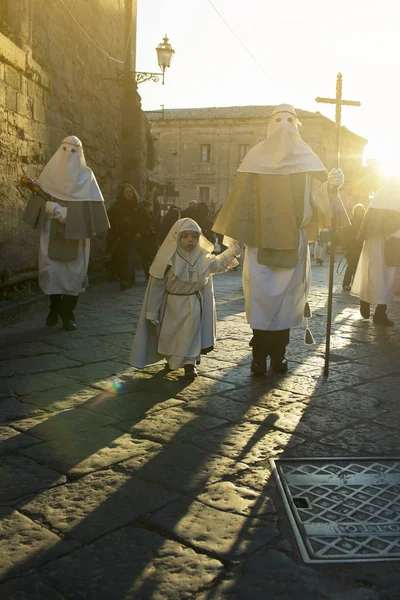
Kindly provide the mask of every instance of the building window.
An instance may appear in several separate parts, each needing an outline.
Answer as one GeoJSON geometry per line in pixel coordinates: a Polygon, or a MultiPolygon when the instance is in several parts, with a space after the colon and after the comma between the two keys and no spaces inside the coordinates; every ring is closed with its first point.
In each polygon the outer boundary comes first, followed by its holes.
{"type": "Polygon", "coordinates": [[[199,190],[199,201],[202,202],[207,203],[208,205],[210,198],[210,188],[208,187],[200,187],[199,190]]]}
{"type": "Polygon", "coordinates": [[[210,162],[211,152],[211,145],[209,144],[201,144],[201,149],[200,156],[201,162],[205,162],[209,163],[210,162]]]}
{"type": "Polygon", "coordinates": [[[242,161],[248,152],[250,148],[250,145],[248,144],[240,144],[239,147],[239,160],[242,161]]]}

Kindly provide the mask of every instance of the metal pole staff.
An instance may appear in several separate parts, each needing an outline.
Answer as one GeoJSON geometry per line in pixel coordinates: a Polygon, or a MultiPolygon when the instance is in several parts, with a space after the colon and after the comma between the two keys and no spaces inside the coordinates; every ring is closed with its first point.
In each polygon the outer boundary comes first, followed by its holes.
{"type": "MultiPolygon", "coordinates": [[[[329,374],[330,343],[331,333],[332,310],[334,275],[335,252],[336,248],[337,224],[338,211],[341,209],[347,214],[338,191],[337,192],[336,203],[333,204],[332,209],[331,243],[330,252],[329,286],[328,291],[327,318],[324,375],[326,378],[329,374]]],[[[341,114],[341,108],[343,105],[350,106],[359,106],[362,104],[358,101],[342,100],[342,73],[337,74],[336,89],[336,95],[335,99],[317,97],[316,101],[322,103],[335,104],[336,108],[335,122],[336,126],[335,155],[335,167],[339,169],[340,159],[341,114]]]]}

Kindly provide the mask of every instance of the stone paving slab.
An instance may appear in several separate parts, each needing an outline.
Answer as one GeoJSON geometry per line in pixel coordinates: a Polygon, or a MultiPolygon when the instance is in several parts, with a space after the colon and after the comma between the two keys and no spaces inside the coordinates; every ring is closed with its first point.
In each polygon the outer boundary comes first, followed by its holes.
{"type": "Polygon", "coordinates": [[[119,347],[105,343],[96,348],[89,345],[83,348],[68,351],[63,354],[68,359],[77,361],[80,363],[89,364],[97,362],[102,362],[105,360],[114,360],[119,361],[120,358],[127,358],[127,351],[119,347]]]}
{"type": "MultiPolygon", "coordinates": [[[[212,600],[265,600],[269,598],[276,600],[302,599],[309,600],[395,600],[395,596],[391,598],[383,596],[377,590],[360,587],[359,584],[343,583],[336,578],[302,565],[298,565],[283,553],[277,550],[269,549],[259,553],[254,557],[245,562],[241,570],[219,581],[213,589],[212,600]]],[[[196,596],[196,600],[209,600],[210,596],[206,591],[196,596]]]]}
{"type": "Polygon", "coordinates": [[[37,575],[21,577],[7,581],[0,586],[0,597],[9,600],[64,600],[65,597],[53,588],[44,583],[37,575]]]}
{"type": "Polygon", "coordinates": [[[160,448],[159,444],[154,444],[154,452],[152,448],[146,454],[138,454],[119,464],[117,469],[136,474],[147,481],[152,481],[183,494],[198,492],[208,485],[222,479],[236,478],[240,472],[248,470],[248,465],[242,462],[216,455],[188,443],[172,443],[160,448]]]}
{"type": "Polygon", "coordinates": [[[273,413],[276,418],[274,423],[274,427],[280,430],[290,433],[295,433],[303,437],[319,438],[323,435],[337,431],[341,431],[343,428],[348,427],[359,422],[359,418],[327,408],[316,408],[312,402],[307,406],[301,405],[284,407],[278,411],[273,413]]]}
{"type": "Polygon", "coordinates": [[[34,392],[45,391],[73,384],[73,380],[65,375],[56,372],[54,373],[44,373],[12,377],[0,377],[0,390],[7,390],[8,392],[13,392],[19,396],[22,396],[30,394],[34,392]]]}
{"type": "Polygon", "coordinates": [[[129,600],[185,600],[214,581],[224,568],[220,561],[199,553],[172,540],[165,539],[155,532],[129,527],[125,527],[58,560],[52,562],[41,569],[43,576],[69,598],[85,598],[85,600],[108,600],[114,598],[129,600]],[[86,568],[81,568],[82,563],[86,568]]]}
{"type": "Polygon", "coordinates": [[[0,507],[0,580],[8,576],[16,575],[27,571],[72,550],[74,545],[63,540],[53,533],[14,510],[0,507]]]}
{"type": "Polygon", "coordinates": [[[42,411],[38,410],[38,408],[29,404],[20,401],[14,396],[0,398],[0,423],[6,423],[13,420],[23,418],[30,415],[41,414],[42,411]]]}
{"type": "Polygon", "coordinates": [[[399,399],[400,381],[400,374],[396,375],[388,375],[367,383],[365,383],[354,388],[356,392],[362,395],[367,395],[377,399],[384,404],[388,402],[397,401],[399,399]]]}
{"type": "Polygon", "coordinates": [[[73,436],[77,433],[116,423],[116,419],[102,415],[90,412],[78,407],[73,409],[67,410],[51,415],[46,414],[41,416],[22,419],[10,424],[15,429],[45,441],[49,441],[63,438],[73,436]]]}
{"type": "Polygon", "coordinates": [[[178,498],[179,495],[154,483],[146,482],[134,476],[110,471],[101,471],[87,476],[74,483],[44,491],[37,495],[35,499],[19,504],[18,510],[33,520],[42,521],[51,526],[52,530],[83,543],[87,543],[123,526],[129,524],[178,498]]]}
{"type": "Polygon", "coordinates": [[[268,518],[270,520],[277,520],[277,511],[271,498],[264,493],[258,493],[254,490],[247,487],[239,486],[227,481],[222,481],[208,486],[203,493],[197,495],[197,499],[201,502],[213,508],[224,511],[230,512],[248,517],[268,518]]]}
{"type": "Polygon", "coordinates": [[[398,456],[400,447],[399,436],[399,429],[392,429],[372,423],[370,424],[360,424],[351,428],[345,429],[333,435],[323,437],[321,441],[328,444],[339,445],[343,448],[345,452],[344,456],[375,456],[398,456]]]}
{"type": "Polygon", "coordinates": [[[248,464],[252,464],[285,451],[291,446],[300,444],[304,441],[301,437],[292,435],[274,430],[273,425],[276,419],[272,414],[270,420],[270,425],[264,422],[264,427],[261,427],[257,424],[246,422],[235,425],[221,427],[200,433],[191,437],[191,443],[197,445],[202,448],[222,455],[230,458],[242,461],[248,464]]]}
{"type": "Polygon", "coordinates": [[[63,475],[42,465],[37,464],[32,460],[23,456],[2,456],[0,463],[0,504],[10,503],[14,503],[19,499],[29,494],[36,493],[41,490],[65,483],[66,479],[63,475]]]}
{"type": "Polygon", "coordinates": [[[23,451],[24,455],[64,474],[74,480],[87,474],[113,465],[139,453],[147,456],[149,447],[154,448],[153,443],[143,440],[135,440],[130,435],[124,434],[110,426],[91,430],[89,436],[87,432],[74,433],[71,437],[66,437],[41,444],[23,451]]]}
{"type": "Polygon", "coordinates": [[[280,389],[275,387],[268,382],[267,378],[260,378],[255,381],[252,386],[246,389],[237,389],[225,391],[223,395],[235,401],[248,404],[261,406],[267,409],[274,410],[282,406],[296,402],[308,402],[307,397],[294,392],[280,389]]]}
{"type": "Polygon", "coordinates": [[[193,412],[189,411],[184,411],[179,408],[174,407],[162,411],[162,419],[159,418],[157,414],[152,413],[139,420],[129,421],[125,421],[118,424],[118,428],[123,431],[128,432],[135,437],[147,437],[156,441],[163,443],[169,442],[175,439],[190,438],[197,432],[204,432],[205,430],[214,428],[225,423],[226,421],[210,415],[204,415],[200,416],[193,412]]]}
{"type": "Polygon", "coordinates": [[[110,361],[103,361],[85,365],[80,367],[65,369],[59,372],[69,378],[91,384],[94,384],[98,381],[104,380],[104,378],[113,375],[117,375],[126,369],[126,365],[122,362],[110,361]]]}
{"type": "Polygon", "coordinates": [[[80,362],[76,360],[71,360],[63,356],[59,356],[58,354],[44,354],[46,355],[33,356],[21,358],[17,358],[12,360],[2,361],[1,372],[3,377],[9,377],[17,375],[21,375],[44,372],[55,371],[66,368],[79,366],[80,362]]]}
{"type": "Polygon", "coordinates": [[[148,415],[170,408],[179,407],[185,405],[184,401],[173,398],[163,399],[163,397],[156,393],[150,394],[142,392],[138,392],[134,394],[128,393],[122,396],[115,396],[106,392],[101,392],[95,398],[85,403],[84,409],[111,416],[116,419],[124,421],[128,419],[140,420],[141,417],[148,415]]]}
{"type": "Polygon", "coordinates": [[[200,376],[195,379],[191,384],[176,394],[176,398],[185,400],[190,402],[191,399],[196,399],[202,396],[221,394],[229,390],[233,390],[234,386],[231,384],[200,376]]]}
{"type": "Polygon", "coordinates": [[[12,453],[22,448],[39,443],[38,439],[29,435],[22,433],[11,427],[5,426],[0,426],[0,455],[7,453],[12,453]]]}
{"type": "Polygon", "coordinates": [[[33,357],[44,355],[54,354],[56,352],[54,346],[47,342],[43,342],[31,341],[33,342],[24,343],[8,344],[0,348],[0,360],[5,360],[6,361],[12,358],[33,357]]]}
{"type": "Polygon", "coordinates": [[[313,407],[332,410],[342,415],[344,414],[349,415],[357,419],[369,419],[386,412],[384,407],[380,401],[374,397],[357,394],[354,387],[350,389],[343,390],[336,392],[331,392],[328,394],[310,399],[313,407]]]}
{"type": "Polygon", "coordinates": [[[42,391],[34,392],[23,397],[24,402],[34,406],[30,408],[34,411],[36,407],[47,412],[58,412],[68,410],[80,406],[85,405],[99,396],[100,392],[97,388],[83,387],[82,384],[70,379],[70,384],[42,391]]]}
{"type": "Polygon", "coordinates": [[[128,333],[108,334],[94,338],[99,342],[113,345],[126,350],[131,351],[134,337],[133,332],[128,333]]]}
{"type": "Polygon", "coordinates": [[[155,512],[149,519],[149,523],[167,533],[171,533],[179,539],[207,553],[224,560],[236,560],[240,557],[251,554],[265,545],[279,535],[276,523],[256,518],[247,519],[241,515],[215,509],[200,502],[187,499],[182,499],[173,502],[166,507],[155,512]]]}

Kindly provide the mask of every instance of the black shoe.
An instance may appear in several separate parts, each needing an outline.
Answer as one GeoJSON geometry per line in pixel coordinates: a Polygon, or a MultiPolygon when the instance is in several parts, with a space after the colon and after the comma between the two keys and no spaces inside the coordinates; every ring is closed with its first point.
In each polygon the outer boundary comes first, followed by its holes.
{"type": "Polygon", "coordinates": [[[365,319],[368,319],[370,316],[370,304],[367,302],[360,300],[360,312],[361,316],[365,319]]]}
{"type": "Polygon", "coordinates": [[[285,358],[281,360],[279,359],[271,359],[271,366],[272,370],[278,373],[282,373],[287,372],[288,368],[288,363],[286,359],[285,358]]]}
{"type": "Polygon", "coordinates": [[[266,373],[267,368],[266,363],[266,359],[262,360],[254,360],[254,358],[251,364],[251,372],[255,375],[262,375],[266,373]]]}
{"type": "Polygon", "coordinates": [[[58,313],[54,311],[50,310],[46,320],[46,325],[50,327],[52,327],[56,325],[58,321],[59,317],[58,313]]]}
{"type": "Polygon", "coordinates": [[[394,321],[390,320],[387,316],[388,315],[376,316],[374,314],[373,321],[374,323],[380,325],[389,326],[393,326],[395,325],[394,321]]]}
{"type": "Polygon", "coordinates": [[[121,280],[120,283],[120,291],[123,291],[129,288],[129,283],[127,281],[123,280],[121,280]]]}
{"type": "Polygon", "coordinates": [[[63,329],[67,331],[72,331],[76,330],[77,326],[74,320],[70,319],[70,320],[63,321],[63,329]]]}
{"type": "Polygon", "coordinates": [[[198,376],[198,374],[195,365],[191,364],[186,364],[185,366],[184,364],[185,378],[193,380],[194,379],[198,376]]]}
{"type": "Polygon", "coordinates": [[[128,285],[128,287],[133,287],[136,283],[136,279],[134,278],[130,278],[132,279],[129,279],[127,283],[128,285]]]}

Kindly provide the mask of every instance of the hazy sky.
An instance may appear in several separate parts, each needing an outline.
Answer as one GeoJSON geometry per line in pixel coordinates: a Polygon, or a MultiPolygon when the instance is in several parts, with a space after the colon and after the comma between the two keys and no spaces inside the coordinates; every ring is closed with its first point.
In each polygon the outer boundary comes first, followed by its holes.
{"type": "Polygon", "coordinates": [[[155,48],[166,32],[176,52],[171,67],[167,72],[165,85],[148,82],[139,86],[144,110],[159,109],[162,103],[167,108],[250,105],[272,105],[285,102],[306,110],[319,111],[334,121],[334,106],[315,103],[316,96],[334,97],[337,72],[343,73],[343,99],[359,100],[362,107],[343,107],[342,124],[369,140],[364,157],[380,159],[386,173],[400,175],[399,145],[400,135],[400,18],[400,0],[382,0],[372,3],[362,0],[301,0],[286,0],[282,2],[263,0],[212,0],[214,5],[261,65],[263,71],[240,44],[215,11],[208,0],[138,0],[138,26],[137,71],[158,71],[155,48]]]}

